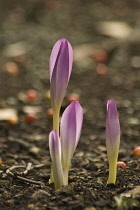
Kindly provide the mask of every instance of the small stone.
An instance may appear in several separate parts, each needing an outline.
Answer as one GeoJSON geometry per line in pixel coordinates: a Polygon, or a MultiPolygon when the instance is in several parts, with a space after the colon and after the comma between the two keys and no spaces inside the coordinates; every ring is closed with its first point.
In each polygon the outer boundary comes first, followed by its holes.
{"type": "Polygon", "coordinates": [[[40,190],[36,191],[36,192],[32,194],[31,198],[35,200],[37,200],[43,197],[50,196],[48,197],[52,196],[46,191],[42,190],[40,190]]]}
{"type": "Polygon", "coordinates": [[[0,165],[2,165],[2,159],[0,157],[0,165]]]}
{"type": "Polygon", "coordinates": [[[25,116],[25,120],[27,123],[31,123],[35,121],[36,121],[37,117],[35,114],[26,114],[25,116]]]}
{"type": "Polygon", "coordinates": [[[140,146],[136,147],[133,151],[133,155],[139,157],[140,157],[140,146]]]}
{"type": "Polygon", "coordinates": [[[0,109],[0,121],[5,120],[7,121],[12,119],[16,120],[14,119],[18,120],[18,115],[16,110],[12,108],[6,108],[4,109],[0,109]]]}
{"type": "Polygon", "coordinates": [[[126,169],[127,167],[125,163],[120,161],[118,161],[117,164],[117,168],[121,168],[119,167],[126,169]]]}
{"type": "Polygon", "coordinates": [[[8,97],[7,100],[6,100],[9,105],[13,105],[12,106],[17,104],[17,99],[13,97],[8,97]]]}
{"type": "Polygon", "coordinates": [[[17,96],[18,100],[19,100],[23,102],[26,102],[27,100],[26,94],[22,92],[20,92],[20,94],[19,92],[17,96]]]}
{"type": "Polygon", "coordinates": [[[48,108],[50,109],[47,109],[47,115],[51,120],[53,117],[53,112],[52,108],[48,108]]]}
{"type": "Polygon", "coordinates": [[[41,112],[42,110],[43,109],[39,106],[24,106],[22,110],[23,110],[24,113],[29,114],[36,114],[41,112]]]}
{"type": "Polygon", "coordinates": [[[4,70],[6,74],[13,76],[16,76],[19,72],[19,70],[17,64],[14,62],[7,62],[3,67],[4,70]]]}
{"type": "Polygon", "coordinates": [[[137,118],[129,118],[128,121],[129,124],[134,125],[139,125],[140,124],[140,120],[137,118]]]}
{"type": "Polygon", "coordinates": [[[37,99],[38,95],[36,90],[31,89],[26,92],[26,96],[28,101],[35,101],[37,99]]]}
{"type": "Polygon", "coordinates": [[[80,96],[79,95],[75,93],[70,93],[72,94],[69,94],[67,98],[68,102],[76,101],[80,101],[80,96]]]}
{"type": "Polygon", "coordinates": [[[7,57],[11,57],[15,58],[13,57],[24,56],[26,54],[27,50],[27,46],[25,42],[24,41],[20,41],[22,42],[19,42],[8,45],[7,46],[4,50],[4,55],[7,57]]]}
{"type": "Polygon", "coordinates": [[[19,121],[18,117],[16,116],[8,119],[8,124],[10,125],[14,125],[18,123],[19,121]]]}
{"type": "Polygon", "coordinates": [[[104,50],[98,50],[94,52],[93,57],[94,58],[96,62],[101,63],[106,63],[108,59],[108,56],[106,51],[104,50]]]}
{"type": "Polygon", "coordinates": [[[104,64],[100,63],[98,64],[97,65],[95,70],[97,74],[97,75],[101,76],[105,76],[107,74],[108,70],[107,66],[104,64]]]}
{"type": "Polygon", "coordinates": [[[35,146],[34,146],[30,148],[29,151],[34,154],[38,154],[40,152],[40,148],[35,146]]]}
{"type": "Polygon", "coordinates": [[[34,204],[28,204],[27,208],[29,209],[36,210],[36,208],[34,204]]]}

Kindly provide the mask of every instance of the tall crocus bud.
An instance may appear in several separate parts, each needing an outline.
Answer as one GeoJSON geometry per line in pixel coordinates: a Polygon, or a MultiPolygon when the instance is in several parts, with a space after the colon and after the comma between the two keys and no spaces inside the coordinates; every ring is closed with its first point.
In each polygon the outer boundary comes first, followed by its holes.
{"type": "Polygon", "coordinates": [[[109,99],[107,103],[107,107],[106,124],[106,140],[107,152],[109,164],[109,175],[108,179],[107,184],[111,184],[111,183],[115,184],[116,180],[117,164],[118,153],[119,149],[120,141],[120,126],[119,121],[117,108],[114,100],[113,99],[109,99]]]}
{"type": "Polygon", "coordinates": [[[73,53],[72,48],[69,42],[64,38],[58,40],[54,46],[50,57],[50,89],[51,101],[53,112],[53,129],[56,129],[59,134],[59,114],[61,105],[66,91],[69,80],[71,73],[72,69],[73,57],[73,53]]]}
{"type": "Polygon", "coordinates": [[[60,140],[59,138],[56,130],[54,130],[50,132],[49,139],[49,146],[50,152],[52,163],[52,170],[53,176],[55,187],[55,189],[57,189],[61,188],[64,184],[64,180],[62,168],[61,161],[61,149],[60,140]]]}
{"type": "Polygon", "coordinates": [[[69,184],[68,183],[68,172],[69,170],[72,157],[78,143],[80,136],[82,127],[83,119],[83,110],[81,106],[78,101],[73,101],[65,110],[62,116],[60,127],[60,135],[62,154],[62,166],[64,175],[65,185],[69,184]]]}

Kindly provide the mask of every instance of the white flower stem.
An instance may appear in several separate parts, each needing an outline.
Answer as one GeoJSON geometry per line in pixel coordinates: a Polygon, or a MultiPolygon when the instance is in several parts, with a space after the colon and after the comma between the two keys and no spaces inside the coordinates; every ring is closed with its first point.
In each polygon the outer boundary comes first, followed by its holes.
{"type": "MultiPolygon", "coordinates": [[[[59,122],[60,108],[55,109],[57,108],[53,108],[53,129],[57,130],[58,135],[59,137],[59,122]]],[[[52,166],[51,168],[51,174],[50,175],[49,184],[52,183],[54,183],[54,180],[52,166]]]]}

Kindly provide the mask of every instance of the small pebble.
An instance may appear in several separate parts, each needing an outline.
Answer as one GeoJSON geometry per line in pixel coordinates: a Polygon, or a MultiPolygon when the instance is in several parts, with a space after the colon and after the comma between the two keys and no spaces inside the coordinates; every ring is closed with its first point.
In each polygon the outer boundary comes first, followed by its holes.
{"type": "Polygon", "coordinates": [[[13,76],[16,76],[19,72],[19,70],[17,64],[14,62],[7,62],[4,66],[3,68],[6,74],[13,76]]]}
{"type": "Polygon", "coordinates": [[[27,123],[31,123],[35,121],[36,121],[37,117],[35,114],[26,114],[25,116],[25,120],[27,123]]]}
{"type": "Polygon", "coordinates": [[[128,121],[129,124],[134,125],[139,125],[140,124],[140,120],[137,118],[129,118],[128,121]]]}
{"type": "Polygon", "coordinates": [[[133,155],[139,157],[140,157],[140,146],[136,147],[133,151],[133,155]]]}
{"type": "Polygon", "coordinates": [[[2,159],[0,157],[0,165],[2,165],[2,159]]]}
{"type": "Polygon", "coordinates": [[[104,50],[97,50],[93,56],[93,58],[94,58],[96,62],[101,63],[106,63],[108,59],[108,56],[106,51],[104,50]]]}
{"type": "Polygon", "coordinates": [[[35,146],[34,146],[30,148],[29,151],[34,154],[38,154],[40,152],[40,148],[35,146]]]}
{"type": "Polygon", "coordinates": [[[9,125],[16,125],[19,121],[18,117],[16,115],[15,117],[9,118],[7,122],[8,122],[9,125]]]}
{"type": "Polygon", "coordinates": [[[125,163],[120,161],[118,162],[117,163],[117,168],[121,168],[119,167],[126,169],[127,167],[125,163]]]}
{"type": "Polygon", "coordinates": [[[49,108],[47,111],[47,115],[51,120],[53,117],[53,112],[52,108],[49,108]]]}
{"type": "Polygon", "coordinates": [[[27,100],[30,101],[35,101],[37,99],[38,95],[36,90],[31,89],[26,92],[27,100]]]}
{"type": "Polygon", "coordinates": [[[79,95],[75,93],[72,93],[68,95],[67,100],[69,102],[76,101],[80,101],[80,96],[79,95]]]}
{"type": "Polygon", "coordinates": [[[97,65],[95,70],[97,75],[102,76],[106,75],[108,71],[108,69],[106,65],[101,63],[97,64],[97,65]]]}

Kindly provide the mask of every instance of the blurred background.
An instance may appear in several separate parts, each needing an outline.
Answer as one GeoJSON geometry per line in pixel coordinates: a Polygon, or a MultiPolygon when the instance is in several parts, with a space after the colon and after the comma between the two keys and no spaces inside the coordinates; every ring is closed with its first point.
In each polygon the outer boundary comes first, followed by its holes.
{"type": "Polygon", "coordinates": [[[74,65],[71,80],[68,89],[69,92],[74,91],[79,94],[81,94],[86,107],[87,96],[90,104],[93,105],[93,101],[89,99],[90,94],[95,98],[99,98],[104,103],[110,97],[115,97],[117,101],[131,99],[131,103],[135,98],[139,101],[140,75],[140,12],[140,1],[134,0],[99,0],[66,0],[2,0],[0,3],[0,98],[12,96],[16,96],[20,91],[24,91],[32,88],[40,92],[46,91],[49,87],[49,59],[52,47],[57,40],[63,37],[69,40],[74,49],[74,65]],[[77,87],[78,80],[80,82],[77,87]]]}
{"type": "MultiPolygon", "coordinates": [[[[111,0],[75,0],[21,0],[1,0],[0,5],[0,69],[10,75],[14,74],[22,77],[25,72],[27,73],[24,82],[26,81],[26,88],[30,85],[37,89],[41,88],[48,76],[49,57],[51,52],[52,47],[57,40],[63,37],[67,38],[73,46],[75,54],[75,64],[77,68],[74,68],[74,71],[80,72],[90,68],[93,70],[95,66],[95,60],[105,64],[107,60],[109,68],[117,68],[123,70],[127,68],[139,68],[140,66],[139,48],[140,44],[140,33],[139,28],[140,24],[139,1],[135,0],[117,0],[119,1],[111,0]],[[38,78],[36,82],[36,77],[38,78]]],[[[23,88],[21,79],[18,85],[13,83],[12,79],[5,84],[5,77],[2,73],[1,78],[0,87],[15,85],[15,88],[23,88]]],[[[101,69],[106,66],[100,66],[97,70],[97,74],[105,74],[108,69],[101,69]]]]}

